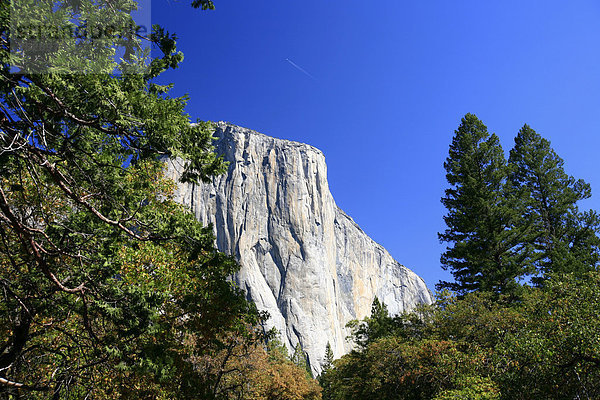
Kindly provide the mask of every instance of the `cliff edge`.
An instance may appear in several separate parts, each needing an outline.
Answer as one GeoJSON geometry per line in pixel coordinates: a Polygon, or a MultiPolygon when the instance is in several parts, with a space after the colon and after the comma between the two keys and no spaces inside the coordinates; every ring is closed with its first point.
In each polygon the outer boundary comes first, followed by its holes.
{"type": "MultiPolygon", "coordinates": [[[[320,373],[326,345],[329,341],[336,359],[350,350],[350,344],[344,339],[349,333],[344,325],[350,320],[368,316],[375,295],[385,303],[392,314],[408,310],[419,304],[432,302],[432,297],[423,280],[410,270],[397,262],[384,248],[368,237],[350,217],[337,207],[328,186],[324,153],[309,145],[274,138],[220,121],[214,136],[216,149],[230,164],[227,174],[214,178],[211,184],[179,184],[176,194],[177,201],[190,207],[200,221],[214,226],[219,250],[236,256],[242,267],[234,279],[259,309],[268,311],[271,316],[269,323],[280,331],[282,340],[291,350],[299,342],[306,353],[314,374],[320,373]]],[[[177,161],[170,161],[166,175],[176,179],[181,168],[177,161]]]]}

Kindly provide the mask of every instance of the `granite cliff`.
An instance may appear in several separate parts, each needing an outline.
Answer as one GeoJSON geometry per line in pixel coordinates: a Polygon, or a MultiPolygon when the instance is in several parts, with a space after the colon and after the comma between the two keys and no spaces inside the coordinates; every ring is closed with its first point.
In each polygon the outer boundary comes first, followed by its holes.
{"type": "MultiPolygon", "coordinates": [[[[214,226],[219,250],[236,256],[242,267],[235,280],[259,309],[268,311],[271,316],[269,323],[280,331],[282,341],[292,350],[299,341],[307,355],[314,373],[318,374],[328,341],[337,358],[350,350],[350,344],[344,339],[348,334],[345,325],[349,320],[368,316],[375,295],[384,302],[392,314],[413,308],[416,304],[432,302],[432,297],[423,280],[410,270],[394,260],[386,250],[367,236],[353,220],[337,207],[328,186],[325,158],[321,151],[308,145],[269,137],[251,130],[221,122],[217,124],[215,147],[230,162],[228,173],[214,179],[210,185],[179,184],[176,194],[178,201],[190,207],[200,221],[214,226]]],[[[176,179],[181,168],[177,161],[172,161],[167,174],[176,179]]]]}

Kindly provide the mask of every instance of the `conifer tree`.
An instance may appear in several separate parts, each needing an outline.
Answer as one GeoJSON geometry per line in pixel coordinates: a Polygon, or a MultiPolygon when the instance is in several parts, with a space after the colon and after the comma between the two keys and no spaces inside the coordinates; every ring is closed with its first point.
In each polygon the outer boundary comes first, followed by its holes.
{"type": "Polygon", "coordinates": [[[478,290],[488,291],[500,294],[513,294],[520,288],[517,279],[525,273],[526,255],[519,243],[520,232],[513,228],[519,212],[516,208],[517,203],[506,187],[507,166],[502,148],[496,135],[488,133],[486,126],[473,114],[466,114],[456,131],[444,166],[447,172],[446,177],[450,185],[441,201],[448,211],[444,219],[448,228],[439,235],[439,240],[450,244],[441,257],[442,268],[452,272],[456,282],[440,282],[436,287],[450,289],[460,294],[478,290]]]}
{"type": "Polygon", "coordinates": [[[304,351],[299,341],[294,349],[294,352],[291,358],[291,361],[300,368],[306,370],[307,374],[307,377],[313,378],[312,371],[308,362],[306,353],[304,351]]]}
{"type": "Polygon", "coordinates": [[[323,373],[324,373],[333,367],[333,365],[334,355],[331,347],[330,342],[327,342],[325,353],[324,361],[322,367],[323,373]]]}
{"type": "Polygon", "coordinates": [[[322,400],[329,400],[333,399],[333,396],[331,384],[332,379],[331,374],[333,367],[334,355],[329,342],[327,342],[324,360],[322,366],[322,372],[318,379],[320,385],[322,389],[322,400]]]}
{"type": "Polygon", "coordinates": [[[372,343],[379,339],[390,335],[394,333],[394,319],[390,316],[386,305],[377,298],[379,297],[375,297],[372,303],[371,311],[371,315],[361,320],[353,320],[347,323],[346,327],[350,328],[352,332],[350,336],[352,340],[358,347],[363,349],[367,347],[372,343]]]}
{"type": "Polygon", "coordinates": [[[578,211],[577,202],[591,196],[591,186],[581,179],[577,180],[564,171],[564,162],[551,147],[549,141],[543,138],[526,124],[521,129],[515,139],[515,145],[509,155],[510,180],[521,202],[524,213],[520,223],[529,225],[533,234],[528,244],[533,250],[536,269],[541,276],[534,278],[534,282],[540,283],[549,272],[580,272],[594,267],[599,261],[598,249],[599,243],[597,235],[599,223],[598,215],[593,211],[582,213],[578,211]]]}

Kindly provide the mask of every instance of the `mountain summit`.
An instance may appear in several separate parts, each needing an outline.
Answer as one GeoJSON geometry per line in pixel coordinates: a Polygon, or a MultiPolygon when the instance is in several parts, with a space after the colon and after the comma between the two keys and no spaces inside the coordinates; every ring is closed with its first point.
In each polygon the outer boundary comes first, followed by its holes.
{"type": "MultiPolygon", "coordinates": [[[[350,351],[351,345],[344,339],[350,332],[344,327],[349,320],[367,317],[375,296],[385,303],[392,314],[408,310],[421,303],[432,303],[432,297],[423,280],[410,270],[397,262],[384,248],[367,236],[353,220],[337,207],[328,186],[325,158],[321,151],[306,144],[273,138],[245,128],[219,121],[215,135],[215,148],[230,164],[227,174],[214,178],[211,184],[179,184],[175,199],[189,207],[203,224],[213,224],[219,250],[235,256],[242,267],[234,279],[260,310],[268,311],[271,317],[268,323],[280,331],[282,340],[290,350],[300,342],[314,373],[319,373],[328,341],[336,358],[350,351]]],[[[170,161],[167,175],[177,179],[182,166],[176,161],[170,161]]]]}

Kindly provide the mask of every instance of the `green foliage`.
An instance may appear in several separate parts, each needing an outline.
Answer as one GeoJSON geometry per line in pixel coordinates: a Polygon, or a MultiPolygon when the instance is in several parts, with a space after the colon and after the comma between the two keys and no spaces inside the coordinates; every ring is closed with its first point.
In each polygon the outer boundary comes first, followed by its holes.
{"type": "Polygon", "coordinates": [[[196,8],[200,8],[203,10],[210,10],[214,9],[214,5],[212,1],[210,0],[193,0],[192,3],[192,7],[196,8]]]}
{"type": "Polygon", "coordinates": [[[433,400],[495,400],[500,399],[499,391],[494,383],[490,378],[477,377],[460,377],[457,383],[458,389],[446,390],[436,396],[433,400]]]}
{"type": "Polygon", "coordinates": [[[310,365],[308,362],[306,353],[304,351],[300,343],[295,346],[292,356],[290,357],[290,361],[300,368],[306,372],[308,378],[312,379],[314,378],[312,372],[310,365]]]}
{"type": "Polygon", "coordinates": [[[329,384],[329,392],[324,392],[324,398],[343,399],[430,399],[443,390],[455,388],[454,381],[460,374],[472,375],[477,366],[476,360],[472,360],[459,350],[459,346],[453,342],[428,339],[415,342],[406,342],[397,337],[387,337],[371,344],[365,351],[351,353],[335,361],[335,368],[328,372],[329,384]]]}
{"type": "Polygon", "coordinates": [[[323,392],[322,396],[324,400],[328,400],[333,399],[333,391],[331,386],[331,382],[332,378],[330,372],[332,371],[334,359],[334,355],[329,341],[326,346],[323,364],[322,365],[322,372],[320,376],[319,374],[318,380],[323,392]]]}
{"type": "Polygon", "coordinates": [[[424,337],[424,331],[427,326],[426,321],[430,320],[433,309],[430,305],[422,305],[417,307],[410,313],[405,313],[394,316],[390,316],[386,305],[382,303],[375,297],[372,304],[371,315],[359,321],[355,320],[350,321],[346,326],[351,329],[351,334],[347,339],[352,340],[353,344],[360,350],[363,350],[371,344],[382,338],[394,336],[407,340],[417,340],[424,337]]]}
{"type": "Polygon", "coordinates": [[[590,186],[582,180],[578,180],[566,174],[563,168],[564,162],[550,146],[550,142],[543,138],[526,124],[515,137],[515,147],[510,151],[509,162],[511,170],[510,180],[522,205],[524,212],[519,222],[521,226],[529,226],[533,236],[528,238],[527,244],[531,249],[535,262],[538,275],[534,280],[540,284],[550,273],[583,272],[595,268],[600,260],[598,248],[600,244],[597,234],[600,224],[600,220],[595,212],[579,213],[576,203],[591,196],[590,186]]]}
{"type": "Polygon", "coordinates": [[[323,372],[327,371],[333,367],[334,355],[329,342],[328,341],[326,347],[325,352],[324,359],[322,367],[323,372]]]}
{"type": "Polygon", "coordinates": [[[597,336],[600,326],[597,311],[600,306],[600,273],[589,272],[581,275],[569,274],[552,276],[542,288],[525,288],[518,302],[507,302],[490,292],[472,293],[458,298],[442,292],[436,306],[420,326],[420,334],[408,338],[391,332],[334,362],[334,367],[325,374],[323,399],[527,399],[537,398],[550,399],[595,398],[600,397],[600,343],[597,336]]]}
{"type": "Polygon", "coordinates": [[[382,304],[376,296],[372,302],[371,315],[361,321],[353,320],[347,323],[347,327],[351,329],[351,338],[355,344],[361,348],[364,348],[374,341],[388,334],[392,331],[392,325],[393,321],[388,312],[387,307],[383,302],[382,304]]]}
{"type": "Polygon", "coordinates": [[[455,134],[444,166],[450,186],[442,202],[449,212],[444,218],[448,228],[439,235],[440,240],[451,244],[441,258],[442,268],[452,271],[456,282],[441,282],[437,288],[453,290],[460,295],[475,291],[486,291],[518,297],[521,291],[519,282],[530,276],[535,284],[542,284],[551,273],[583,272],[596,269],[600,261],[600,217],[593,211],[579,212],[576,202],[591,197],[590,185],[581,180],[576,180],[564,172],[563,160],[550,148],[550,144],[526,124],[518,133],[507,164],[496,136],[488,134],[486,126],[472,114],[467,114],[455,134]]]}
{"type": "Polygon", "coordinates": [[[573,274],[556,276],[548,281],[544,290],[532,290],[524,302],[521,313],[524,317],[518,328],[507,334],[497,346],[497,352],[495,360],[498,370],[503,372],[495,380],[500,384],[504,398],[598,398],[600,394],[600,344],[598,340],[600,321],[597,317],[597,311],[600,304],[600,275],[595,271],[578,276],[573,274]],[[517,388],[526,388],[530,397],[525,397],[517,388]]]}
{"type": "Polygon", "coordinates": [[[266,346],[265,347],[270,359],[274,361],[279,361],[286,360],[290,359],[287,348],[283,343],[280,338],[280,333],[274,326],[267,334],[265,337],[266,346]]]}
{"type": "MultiPolygon", "coordinates": [[[[168,97],[169,87],[156,85],[152,80],[167,69],[176,68],[182,57],[175,47],[175,37],[156,26],[148,38],[164,54],[148,61],[137,36],[113,37],[93,42],[65,40],[56,50],[32,60],[18,47],[10,54],[10,2],[1,2],[0,71],[0,340],[0,394],[17,398],[214,398],[218,379],[195,368],[192,361],[227,347],[229,335],[244,336],[261,317],[227,279],[240,267],[233,259],[215,251],[211,227],[202,227],[191,214],[173,200],[174,183],[163,177],[164,156],[185,158],[184,181],[199,182],[224,171],[226,166],[213,152],[211,123],[192,124],[184,109],[186,98],[168,97]],[[131,49],[128,56],[118,60],[113,56],[118,45],[131,49]],[[74,65],[86,57],[75,44],[97,56],[87,64],[74,65]],[[30,73],[31,63],[48,68],[46,73],[30,73]]],[[[90,0],[66,2],[20,2],[28,18],[66,22],[80,18],[106,22],[131,22],[130,12],[136,6],[134,1],[118,1],[105,8],[90,0]]],[[[199,2],[205,9],[213,3],[199,2]]]]}
{"type": "Polygon", "coordinates": [[[478,290],[484,290],[502,294],[516,293],[519,289],[517,281],[527,270],[524,261],[525,257],[519,247],[520,232],[512,228],[519,215],[516,200],[504,190],[506,182],[507,170],[505,158],[497,136],[488,132],[486,127],[474,114],[467,114],[456,131],[444,166],[447,172],[446,177],[451,187],[446,190],[442,202],[449,213],[444,217],[447,227],[444,233],[439,234],[440,241],[452,244],[441,257],[441,262],[444,269],[452,271],[456,282],[441,282],[438,288],[447,288],[462,294],[478,290]]]}

